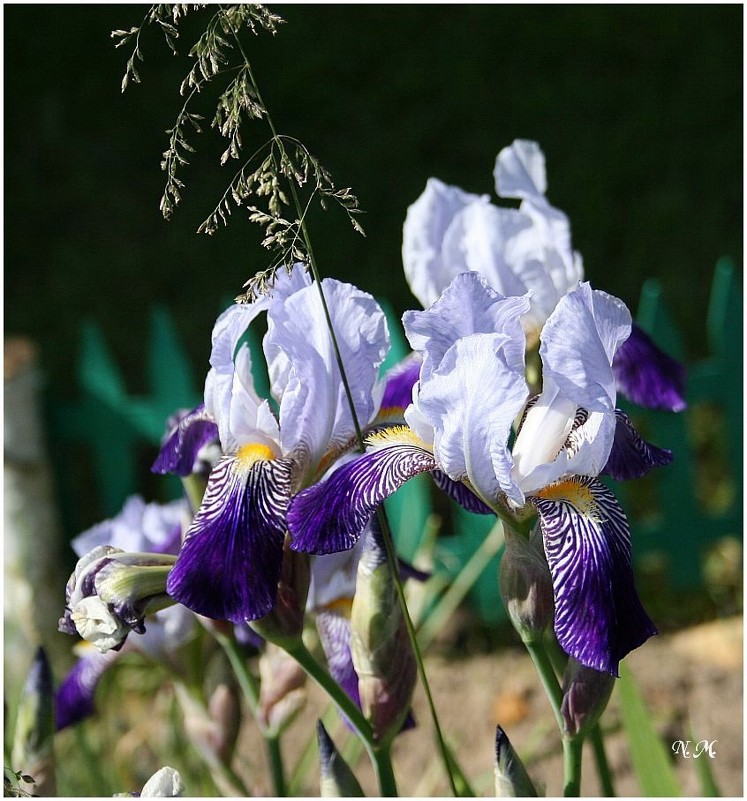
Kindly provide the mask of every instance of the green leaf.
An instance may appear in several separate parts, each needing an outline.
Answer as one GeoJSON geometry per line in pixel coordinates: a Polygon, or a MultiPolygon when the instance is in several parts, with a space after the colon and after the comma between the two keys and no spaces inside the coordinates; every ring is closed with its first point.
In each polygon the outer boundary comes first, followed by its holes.
{"type": "MultiPolygon", "coordinates": [[[[700,795],[703,797],[719,797],[721,793],[712,771],[710,758],[704,758],[702,754],[699,758],[693,760],[696,770],[700,786],[700,795]]],[[[695,737],[692,731],[690,731],[690,739],[694,742],[700,742],[695,737]]]]}
{"type": "Polygon", "coordinates": [[[643,795],[650,797],[666,797],[681,796],[682,792],[663,743],[655,729],[640,692],[628,668],[623,664],[621,668],[621,676],[619,687],[623,725],[628,739],[632,764],[643,795]]]}

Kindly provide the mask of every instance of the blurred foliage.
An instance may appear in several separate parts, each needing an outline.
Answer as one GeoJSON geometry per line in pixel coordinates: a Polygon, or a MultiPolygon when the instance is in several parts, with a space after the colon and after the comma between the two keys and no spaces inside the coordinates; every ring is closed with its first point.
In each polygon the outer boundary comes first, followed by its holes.
{"type": "MultiPolygon", "coordinates": [[[[570,214],[576,248],[583,254],[588,278],[635,306],[643,279],[655,275],[665,284],[674,317],[683,328],[690,357],[702,354],[702,305],[715,259],[726,253],[740,263],[742,224],[742,8],[734,5],[543,6],[481,5],[308,5],[270,6],[287,20],[276,36],[249,37],[248,50],[262,93],[280,131],[297,137],[313,150],[339,185],[352,186],[365,211],[366,240],[354,235],[343,213],[316,213],[310,232],[322,271],[388,298],[398,312],[414,305],[400,269],[401,226],[407,209],[432,175],[471,191],[493,194],[492,171],[496,152],[517,137],[537,139],[547,155],[550,202],[570,214]]],[[[119,93],[127,56],[109,39],[111,30],[139,24],[147,6],[17,5],[5,8],[5,245],[5,331],[29,335],[39,343],[54,394],[70,392],[80,320],[86,315],[101,323],[133,392],[141,390],[143,353],[137,350],[152,302],[169,304],[195,366],[206,366],[210,330],[223,298],[234,295],[248,277],[269,264],[257,230],[235,212],[230,227],[210,237],[195,233],[232,178],[236,165],[219,166],[224,143],[214,131],[205,132],[182,176],[187,186],[181,208],[167,224],[157,210],[164,183],[158,164],[181,104],[178,86],[189,66],[185,55],[206,22],[199,13],[183,20],[176,58],[155,29],[142,36],[141,83],[119,93]]],[[[216,97],[200,97],[209,120],[216,97]]]]}

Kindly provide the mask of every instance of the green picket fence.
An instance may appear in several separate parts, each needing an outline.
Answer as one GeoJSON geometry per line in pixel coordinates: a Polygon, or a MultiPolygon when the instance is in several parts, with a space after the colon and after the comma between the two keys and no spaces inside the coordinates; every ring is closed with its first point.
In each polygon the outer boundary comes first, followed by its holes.
{"type": "MultiPolygon", "coordinates": [[[[645,437],[674,451],[675,463],[640,480],[614,487],[630,519],[636,559],[655,554],[663,560],[673,587],[696,587],[700,581],[702,556],[706,549],[725,535],[741,538],[742,370],[742,298],[733,264],[724,257],[716,266],[705,325],[710,357],[688,367],[687,389],[688,409],[679,415],[626,408],[645,437]]],[[[130,395],[98,325],[88,321],[82,326],[77,375],[79,398],[73,403],[50,403],[50,436],[59,480],[61,508],[66,529],[73,535],[91,523],[86,514],[95,508],[99,519],[117,514],[128,494],[144,492],[144,473],[156,454],[167,417],[179,408],[193,408],[201,399],[203,372],[196,378],[167,309],[153,308],[146,352],[148,395],[139,397],[130,395]],[[84,494],[71,480],[70,448],[88,458],[93,485],[87,481],[84,494]]],[[[427,531],[441,530],[434,552],[438,570],[453,578],[485,539],[493,520],[468,513],[436,494],[426,475],[405,484],[386,504],[400,552],[407,559],[413,559],[427,531]]],[[[672,356],[683,358],[682,339],[667,310],[659,283],[650,280],[643,288],[636,321],[672,356]]],[[[497,587],[498,555],[491,559],[470,592],[469,600],[479,616],[489,624],[503,618],[497,587]]],[[[399,321],[385,303],[393,347],[384,368],[389,368],[409,352],[399,321]]],[[[181,488],[175,477],[147,477],[159,500],[176,497],[181,488]]],[[[251,332],[247,337],[257,366],[262,365],[260,339],[251,332]]],[[[267,390],[267,373],[258,369],[257,386],[267,390]]]]}

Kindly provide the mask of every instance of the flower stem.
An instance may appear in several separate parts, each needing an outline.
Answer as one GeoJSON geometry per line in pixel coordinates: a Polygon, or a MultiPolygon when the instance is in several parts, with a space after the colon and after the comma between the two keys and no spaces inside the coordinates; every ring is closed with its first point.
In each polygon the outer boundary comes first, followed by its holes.
{"type": "Polygon", "coordinates": [[[601,787],[603,796],[608,797],[613,797],[616,795],[611,772],[607,758],[601,726],[598,721],[589,733],[589,739],[592,745],[594,754],[597,772],[601,787]]]}
{"type": "Polygon", "coordinates": [[[358,707],[311,654],[302,642],[285,649],[301,666],[327,693],[337,706],[341,713],[346,716],[358,733],[366,748],[374,768],[381,797],[397,797],[397,789],[390,755],[389,744],[376,743],[372,728],[358,707]]]}
{"type": "Polygon", "coordinates": [[[524,640],[525,645],[531,657],[552,707],[562,738],[564,761],[564,796],[578,796],[580,792],[580,785],[583,737],[569,737],[564,734],[564,725],[561,713],[562,697],[562,690],[543,640],[524,640]]]}
{"type": "Polygon", "coordinates": [[[259,705],[259,688],[255,678],[248,669],[244,657],[240,652],[237,643],[233,637],[216,632],[215,637],[225,652],[236,676],[238,683],[262,734],[273,783],[275,797],[283,797],[286,793],[286,785],[282,757],[278,735],[267,732],[259,719],[258,711],[259,705]]]}

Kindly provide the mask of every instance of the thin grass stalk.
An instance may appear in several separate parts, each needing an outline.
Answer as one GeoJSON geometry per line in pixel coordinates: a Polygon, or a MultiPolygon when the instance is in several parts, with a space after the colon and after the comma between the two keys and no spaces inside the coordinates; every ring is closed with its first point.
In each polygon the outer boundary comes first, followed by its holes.
{"type": "MultiPolygon", "coordinates": [[[[380,509],[378,514],[384,537],[388,560],[392,571],[408,633],[415,654],[418,670],[428,703],[444,765],[454,796],[458,794],[451,767],[451,761],[444,742],[412,621],[409,614],[397,563],[391,532],[384,511],[380,509]]],[[[322,287],[320,273],[315,259],[302,208],[294,182],[290,179],[289,183],[296,211],[299,216],[302,235],[313,277],[318,289],[337,362],[356,433],[359,449],[363,450],[365,446],[361,430],[331,318],[322,287]]],[[[249,61],[238,36],[235,32],[233,35],[246,66],[253,89],[259,102],[265,110],[265,118],[271,131],[272,137],[282,157],[284,153],[284,145],[274,126],[266,105],[263,101],[249,61]]]]}

